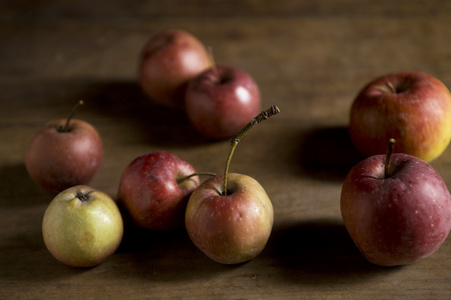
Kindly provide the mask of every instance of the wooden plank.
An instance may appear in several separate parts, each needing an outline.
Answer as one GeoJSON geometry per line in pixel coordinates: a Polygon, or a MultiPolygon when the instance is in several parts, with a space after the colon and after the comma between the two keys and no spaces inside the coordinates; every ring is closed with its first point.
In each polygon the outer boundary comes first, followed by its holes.
{"type": "MultiPolygon", "coordinates": [[[[322,1],[306,2],[283,0],[276,3],[251,1],[132,1],[103,2],[95,5],[88,1],[14,1],[0,10],[0,179],[0,299],[197,299],[201,298],[218,299],[381,299],[451,299],[451,293],[451,244],[449,240],[432,256],[414,265],[392,268],[380,268],[367,263],[352,243],[342,223],[339,207],[341,184],[346,172],[359,158],[347,137],[346,129],[350,104],[361,87],[376,76],[395,70],[417,70],[430,73],[451,87],[450,3],[441,1],[397,1],[395,10],[392,1],[322,1]],[[264,107],[277,104],[282,113],[253,129],[242,141],[236,151],[230,170],[251,175],[264,186],[275,207],[275,224],[273,233],[263,253],[251,262],[236,266],[223,266],[209,260],[191,242],[183,230],[170,233],[155,233],[128,229],[120,250],[101,266],[86,270],[68,268],[55,260],[44,247],[40,226],[45,209],[52,196],[35,185],[28,176],[23,161],[26,146],[33,133],[47,120],[64,117],[77,100],[84,99],[86,104],[76,115],[90,122],[100,131],[105,147],[105,165],[90,184],[115,197],[122,169],[136,156],[155,150],[167,150],[192,163],[197,170],[221,172],[229,149],[228,141],[210,142],[199,136],[190,126],[183,112],[156,107],[143,96],[136,81],[136,65],[141,46],[155,32],[171,27],[191,31],[214,50],[216,62],[243,68],[255,78],[261,89],[264,107]]],[[[451,185],[451,153],[449,149],[432,163],[447,183],[451,185]]]]}

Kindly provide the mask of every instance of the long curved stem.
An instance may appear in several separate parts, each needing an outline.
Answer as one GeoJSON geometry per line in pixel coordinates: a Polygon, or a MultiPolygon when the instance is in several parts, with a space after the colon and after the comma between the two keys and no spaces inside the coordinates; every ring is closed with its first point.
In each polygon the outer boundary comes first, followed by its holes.
{"type": "Polygon", "coordinates": [[[78,107],[84,104],[84,102],[83,100],[79,100],[74,106],[70,112],[69,116],[68,117],[64,127],[60,130],[63,132],[67,132],[69,128],[69,123],[78,107]]]}
{"type": "Polygon", "coordinates": [[[280,109],[276,106],[271,106],[270,108],[262,112],[255,117],[244,127],[231,139],[231,147],[229,155],[227,159],[224,174],[224,188],[223,195],[226,196],[227,194],[228,174],[231,161],[232,157],[237,146],[241,138],[254,126],[259,123],[280,112],[280,109]]]}

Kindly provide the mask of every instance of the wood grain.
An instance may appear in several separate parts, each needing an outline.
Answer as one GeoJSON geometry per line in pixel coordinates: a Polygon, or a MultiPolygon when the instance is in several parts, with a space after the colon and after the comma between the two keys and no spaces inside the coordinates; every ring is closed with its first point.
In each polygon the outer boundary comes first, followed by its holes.
{"type": "MultiPolygon", "coordinates": [[[[451,299],[451,243],[448,239],[433,256],[413,265],[393,268],[382,268],[371,265],[360,254],[350,239],[341,220],[339,202],[342,181],[350,167],[361,158],[354,150],[347,135],[348,113],[353,99],[363,85],[377,76],[396,70],[416,70],[430,73],[451,87],[451,3],[446,1],[334,1],[330,0],[308,1],[180,1],[38,1],[3,1],[0,10],[0,299],[366,299],[451,299]],[[143,96],[136,82],[136,64],[141,47],[152,34],[167,28],[182,28],[198,36],[205,44],[213,47],[217,63],[239,67],[251,74],[260,86],[264,108],[277,104],[281,113],[256,127],[239,142],[230,171],[249,174],[264,186],[275,207],[275,223],[272,235],[263,253],[252,261],[238,266],[225,266],[212,262],[193,245],[183,230],[170,233],[154,233],[128,228],[119,251],[101,266],[85,270],[68,268],[55,260],[44,247],[40,228],[44,211],[53,196],[36,186],[29,177],[24,166],[24,153],[30,137],[48,120],[65,117],[76,100],[85,99],[85,105],[75,116],[91,122],[101,134],[105,148],[104,164],[91,185],[115,197],[122,169],[136,156],[155,150],[169,151],[190,162],[199,171],[222,172],[229,148],[228,141],[213,142],[203,139],[190,126],[183,112],[156,107],[143,96]]],[[[451,150],[447,149],[443,155],[432,163],[447,184],[451,185],[451,150]]]]}

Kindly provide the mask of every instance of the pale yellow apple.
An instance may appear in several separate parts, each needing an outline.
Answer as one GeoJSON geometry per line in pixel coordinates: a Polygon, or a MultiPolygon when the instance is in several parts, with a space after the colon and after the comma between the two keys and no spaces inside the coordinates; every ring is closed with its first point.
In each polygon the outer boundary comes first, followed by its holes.
{"type": "Polygon", "coordinates": [[[93,267],[103,262],[116,251],[121,242],[123,234],[123,222],[121,214],[115,202],[109,195],[85,185],[79,185],[67,189],[57,195],[51,202],[46,210],[43,218],[42,229],[44,243],[51,254],[58,260],[67,265],[75,267],[93,267]]]}

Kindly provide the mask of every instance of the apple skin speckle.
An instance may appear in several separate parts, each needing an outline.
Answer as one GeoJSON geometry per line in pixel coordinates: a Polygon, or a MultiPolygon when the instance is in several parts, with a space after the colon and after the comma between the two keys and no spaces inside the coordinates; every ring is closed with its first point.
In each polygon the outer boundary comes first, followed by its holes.
{"type": "Polygon", "coordinates": [[[416,262],[434,253],[442,244],[451,230],[451,196],[447,187],[438,173],[427,163],[413,156],[399,153],[393,153],[391,162],[393,169],[390,177],[384,178],[385,155],[376,155],[363,160],[350,170],[343,184],[340,203],[343,220],[351,237],[364,256],[372,263],[383,266],[405,265],[416,262]]]}

